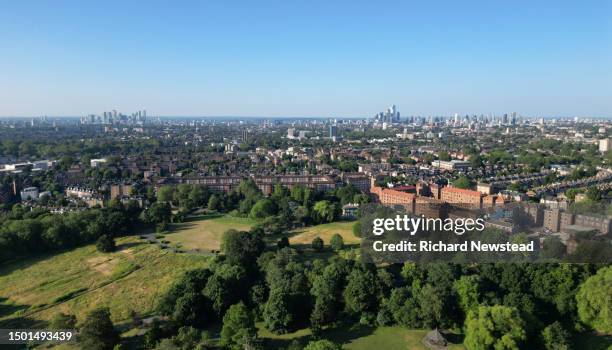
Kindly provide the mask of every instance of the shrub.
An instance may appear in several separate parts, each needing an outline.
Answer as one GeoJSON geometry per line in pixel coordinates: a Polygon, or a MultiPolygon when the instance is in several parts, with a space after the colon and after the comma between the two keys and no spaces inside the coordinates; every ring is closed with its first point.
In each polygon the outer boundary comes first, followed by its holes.
{"type": "Polygon", "coordinates": [[[341,235],[337,233],[333,235],[330,241],[330,244],[333,250],[336,251],[342,250],[344,246],[343,239],[341,235]]]}
{"type": "Polygon", "coordinates": [[[100,236],[96,243],[96,247],[98,251],[102,252],[107,253],[115,251],[116,247],[114,239],[111,236],[107,235],[104,235],[100,236]]]}
{"type": "Polygon", "coordinates": [[[319,237],[315,237],[311,243],[313,250],[318,251],[322,251],[324,247],[324,244],[323,240],[319,237]]]}

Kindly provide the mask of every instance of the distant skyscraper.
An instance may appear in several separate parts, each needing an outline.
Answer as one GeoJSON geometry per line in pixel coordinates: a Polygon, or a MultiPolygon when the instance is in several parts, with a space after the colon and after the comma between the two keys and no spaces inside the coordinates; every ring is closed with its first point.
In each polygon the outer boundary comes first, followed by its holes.
{"type": "Polygon", "coordinates": [[[390,123],[394,123],[399,122],[400,118],[400,114],[398,110],[396,105],[392,105],[391,107],[387,108],[385,112],[381,112],[375,115],[375,117],[376,121],[390,123]]]}
{"type": "Polygon", "coordinates": [[[337,137],[338,135],[338,129],[337,125],[330,125],[329,128],[329,137],[332,138],[337,137]]]}

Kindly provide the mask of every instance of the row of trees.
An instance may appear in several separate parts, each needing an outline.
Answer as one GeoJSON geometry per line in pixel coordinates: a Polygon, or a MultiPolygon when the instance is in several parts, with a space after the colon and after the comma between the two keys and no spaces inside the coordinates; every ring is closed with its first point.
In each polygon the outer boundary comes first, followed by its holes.
{"type": "Polygon", "coordinates": [[[130,202],[125,205],[117,201],[111,201],[109,208],[87,210],[60,215],[55,215],[43,210],[37,210],[29,211],[18,205],[14,206],[10,214],[0,216],[0,261],[4,261],[21,256],[72,248],[84,244],[93,242],[103,235],[111,237],[127,234],[135,225],[138,220],[141,210],[136,202],[130,202]]]}
{"type": "Polygon", "coordinates": [[[369,198],[351,186],[341,187],[329,193],[313,191],[305,187],[297,186],[290,191],[280,185],[276,186],[271,196],[265,197],[252,180],[244,180],[238,188],[228,193],[211,193],[206,187],[183,184],[176,186],[162,186],[157,193],[157,199],[149,208],[142,212],[137,203],[132,201],[124,205],[116,200],[112,200],[107,208],[98,208],[61,215],[53,215],[44,210],[29,210],[19,205],[14,205],[11,212],[0,216],[0,261],[19,256],[73,247],[92,242],[105,235],[110,238],[127,233],[138,222],[154,225],[159,224],[163,226],[172,221],[180,220],[191,210],[205,206],[212,210],[223,211],[233,211],[236,215],[247,216],[260,221],[258,229],[264,233],[278,234],[291,227],[315,223],[325,223],[337,220],[340,214],[342,204],[356,201],[363,203],[369,198]],[[178,213],[173,216],[172,206],[179,207],[178,213]]]}
{"type": "Polygon", "coordinates": [[[601,268],[594,276],[596,266],[559,264],[482,264],[473,266],[446,264],[415,265],[410,263],[380,267],[335,257],[328,260],[305,261],[299,251],[289,247],[267,252],[260,233],[230,231],[224,235],[223,244],[224,258],[217,258],[209,268],[191,271],[169,291],[160,306],[160,311],[173,319],[175,329],[184,326],[201,327],[219,322],[223,324],[221,343],[229,348],[257,347],[259,343],[253,324],[260,320],[269,331],[280,334],[310,326],[315,337],[321,336],[325,329],[344,323],[360,323],[366,325],[398,325],[409,328],[463,328],[466,334],[465,345],[470,349],[499,348],[518,349],[532,343],[547,349],[558,349],[570,346],[573,333],[590,329],[611,333],[612,327],[608,314],[610,304],[605,295],[611,292],[612,267],[601,268]]]}
{"type": "Polygon", "coordinates": [[[295,186],[290,190],[276,183],[271,196],[265,196],[251,178],[241,182],[237,188],[227,193],[212,193],[206,187],[183,184],[176,186],[163,186],[158,190],[157,203],[167,203],[175,207],[179,207],[181,212],[187,212],[196,208],[205,206],[210,210],[221,212],[231,212],[235,215],[259,220],[268,219],[262,226],[269,227],[278,227],[276,231],[295,226],[300,226],[310,224],[331,222],[337,220],[341,212],[341,206],[348,203],[365,203],[369,201],[369,197],[352,186],[344,186],[328,192],[315,191],[303,186],[295,186]]]}

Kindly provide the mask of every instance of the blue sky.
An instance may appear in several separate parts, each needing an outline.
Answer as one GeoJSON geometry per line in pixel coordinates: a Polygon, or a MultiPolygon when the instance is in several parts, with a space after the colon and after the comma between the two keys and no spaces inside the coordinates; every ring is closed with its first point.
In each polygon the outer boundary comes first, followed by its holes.
{"type": "Polygon", "coordinates": [[[612,1],[267,1],[91,1],[2,1],[0,16],[0,116],[80,115],[114,109],[127,113],[143,108],[156,115],[307,116],[369,116],[395,103],[404,115],[449,115],[455,113],[497,114],[515,111],[523,115],[612,117],[612,1]]]}

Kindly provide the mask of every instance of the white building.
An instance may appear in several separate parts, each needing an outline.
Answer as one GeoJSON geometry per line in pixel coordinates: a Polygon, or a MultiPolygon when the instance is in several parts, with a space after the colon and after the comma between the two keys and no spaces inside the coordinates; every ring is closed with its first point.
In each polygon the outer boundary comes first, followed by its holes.
{"type": "Polygon", "coordinates": [[[19,192],[22,200],[34,200],[38,199],[39,195],[39,193],[38,188],[34,187],[28,187],[19,192]]]}
{"type": "Polygon", "coordinates": [[[90,162],[90,167],[94,168],[98,168],[101,164],[103,164],[107,162],[105,158],[100,158],[102,159],[91,159],[90,162]]]}
{"type": "Polygon", "coordinates": [[[436,160],[432,162],[432,166],[439,168],[443,170],[459,170],[463,171],[467,170],[470,165],[470,162],[468,161],[455,160],[447,161],[436,160]]]}
{"type": "Polygon", "coordinates": [[[599,142],[599,151],[603,153],[608,151],[612,150],[612,139],[608,138],[604,138],[606,139],[600,139],[599,142]]]}

